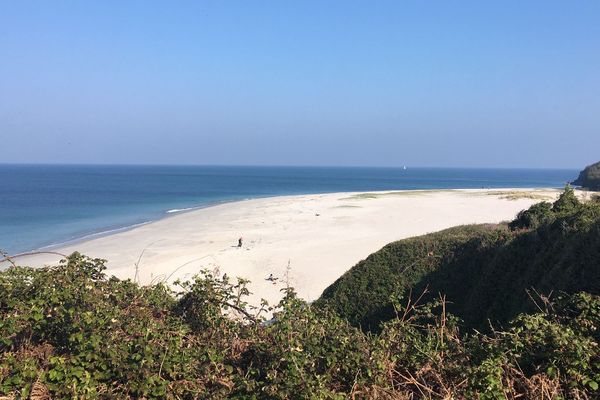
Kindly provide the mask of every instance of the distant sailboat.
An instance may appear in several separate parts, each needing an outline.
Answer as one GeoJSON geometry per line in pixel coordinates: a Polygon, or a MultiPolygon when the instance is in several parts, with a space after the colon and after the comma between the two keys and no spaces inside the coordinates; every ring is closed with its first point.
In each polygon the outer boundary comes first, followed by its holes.
{"type": "Polygon", "coordinates": [[[407,169],[406,166],[403,166],[403,170],[406,170],[407,169]]]}

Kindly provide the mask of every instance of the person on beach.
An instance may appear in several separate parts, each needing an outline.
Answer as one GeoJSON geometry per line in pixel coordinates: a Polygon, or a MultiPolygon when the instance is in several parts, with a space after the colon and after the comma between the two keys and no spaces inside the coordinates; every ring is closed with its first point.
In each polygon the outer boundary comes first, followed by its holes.
{"type": "Polygon", "coordinates": [[[238,240],[238,247],[241,248],[243,244],[243,239],[241,236],[238,240]]]}

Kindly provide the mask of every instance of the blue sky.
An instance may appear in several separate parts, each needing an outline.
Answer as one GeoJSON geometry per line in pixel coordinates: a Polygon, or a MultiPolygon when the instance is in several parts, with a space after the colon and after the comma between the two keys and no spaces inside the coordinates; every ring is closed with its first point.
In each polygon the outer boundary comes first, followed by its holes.
{"type": "Polygon", "coordinates": [[[0,139],[3,162],[283,165],[461,166],[472,167],[580,167],[600,159],[600,4],[596,1],[431,1],[313,1],[75,2],[3,2],[0,6],[0,139]]]}

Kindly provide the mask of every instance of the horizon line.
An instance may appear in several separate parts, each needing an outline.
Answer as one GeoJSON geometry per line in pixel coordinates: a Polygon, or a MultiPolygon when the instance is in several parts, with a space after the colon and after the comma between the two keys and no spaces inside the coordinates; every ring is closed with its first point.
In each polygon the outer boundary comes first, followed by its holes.
{"type": "Polygon", "coordinates": [[[183,163],[179,164],[169,163],[158,163],[154,164],[150,163],[71,163],[27,162],[0,162],[0,166],[94,166],[117,167],[226,167],[249,168],[361,168],[384,169],[415,169],[492,169],[496,170],[500,169],[507,170],[579,170],[585,167],[531,167],[516,166],[512,167],[500,166],[434,166],[420,165],[412,166],[404,164],[402,165],[311,165],[301,164],[205,164],[183,163]]]}

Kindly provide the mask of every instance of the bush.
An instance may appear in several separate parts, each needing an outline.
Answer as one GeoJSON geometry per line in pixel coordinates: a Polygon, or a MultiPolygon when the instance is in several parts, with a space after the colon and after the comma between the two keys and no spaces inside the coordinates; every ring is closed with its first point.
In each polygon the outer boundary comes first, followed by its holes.
{"type": "Polygon", "coordinates": [[[554,303],[546,301],[537,313],[518,315],[505,331],[494,331],[489,335],[461,333],[460,320],[447,312],[449,304],[441,297],[423,304],[411,297],[393,299],[394,318],[383,324],[380,335],[365,334],[328,310],[306,304],[289,287],[282,302],[273,309],[275,318],[267,323],[260,315],[269,306],[251,307],[244,302],[247,282],[205,273],[188,282],[180,282],[181,295],[160,284],[144,287],[104,276],[104,261],[73,254],[59,267],[35,269],[16,267],[0,272],[0,394],[17,398],[178,398],[235,399],[458,398],[540,398],[548,393],[555,398],[597,398],[600,365],[597,327],[600,323],[600,297],[584,293],[564,297],[554,303]]]}
{"type": "Polygon", "coordinates": [[[569,213],[576,211],[581,204],[577,198],[572,187],[567,185],[557,201],[553,204],[552,211],[556,213],[560,213],[564,214],[569,213]]]}
{"type": "Polygon", "coordinates": [[[509,225],[511,230],[520,229],[533,229],[538,227],[543,224],[546,224],[552,220],[554,216],[552,203],[547,202],[543,202],[532,205],[529,209],[519,212],[515,220],[511,221],[509,225]]]}

